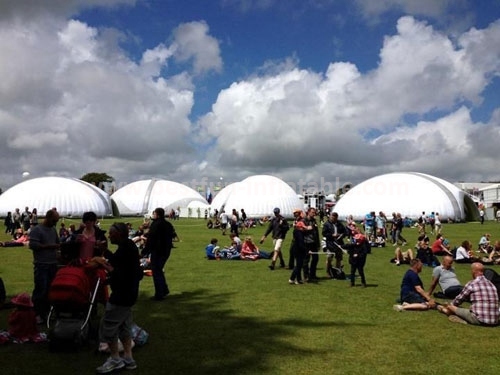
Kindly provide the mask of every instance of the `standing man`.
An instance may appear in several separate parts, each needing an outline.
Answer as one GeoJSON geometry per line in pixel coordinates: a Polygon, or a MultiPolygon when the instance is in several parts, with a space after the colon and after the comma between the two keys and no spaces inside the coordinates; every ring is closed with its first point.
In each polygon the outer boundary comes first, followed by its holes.
{"type": "Polygon", "coordinates": [[[307,212],[307,216],[304,220],[305,224],[308,228],[304,233],[304,242],[306,250],[306,256],[304,262],[304,276],[307,281],[311,281],[318,280],[316,273],[319,257],[318,252],[320,247],[319,232],[318,226],[315,218],[316,214],[316,208],[310,207],[307,212]]]}
{"type": "Polygon", "coordinates": [[[326,269],[327,275],[331,275],[332,262],[334,255],[336,260],[335,264],[335,268],[340,270],[342,267],[343,254],[342,247],[344,244],[343,239],[346,234],[346,230],[344,226],[338,220],[338,215],[336,212],[332,212],[329,218],[323,227],[322,234],[325,239],[328,252],[326,263],[326,269]]]}
{"type": "Polygon", "coordinates": [[[48,210],[42,223],[36,226],[31,230],[30,235],[29,248],[33,251],[34,267],[34,288],[32,296],[35,311],[37,315],[37,322],[42,323],[47,317],[50,307],[48,299],[48,291],[57,271],[57,253],[60,247],[60,241],[57,231],[55,227],[59,219],[59,214],[53,210],[48,210]]]}
{"type": "Polygon", "coordinates": [[[285,267],[285,262],[281,250],[283,242],[289,229],[289,225],[285,218],[280,214],[280,210],[277,206],[273,211],[275,216],[271,219],[268,227],[265,233],[260,240],[260,244],[262,244],[268,235],[272,232],[273,243],[274,249],[271,264],[269,267],[273,271],[275,268],[275,264],[278,256],[280,260],[280,267],[283,268],[285,267]]]}
{"type": "Polygon", "coordinates": [[[112,292],[106,307],[100,326],[99,333],[101,342],[108,343],[111,355],[104,364],[96,369],[97,373],[106,374],[122,368],[132,370],[138,367],[132,355],[132,340],[131,336],[132,316],[132,307],[137,301],[139,289],[139,283],[143,275],[140,265],[138,248],[132,240],[128,238],[128,229],[125,223],[114,223],[109,230],[109,238],[111,243],[119,246],[114,253],[108,255],[109,261],[102,257],[96,257],[92,260],[103,266],[109,273],[110,277],[109,284],[112,292]],[[123,358],[119,357],[118,339],[119,337],[123,345],[123,358]]]}
{"type": "Polygon", "coordinates": [[[20,209],[16,207],[12,215],[13,227],[12,234],[14,234],[15,229],[17,229],[21,228],[21,216],[20,209]]]}
{"type": "Polygon", "coordinates": [[[165,219],[165,212],[163,208],[156,208],[153,212],[152,222],[148,233],[145,248],[145,254],[151,254],[151,266],[153,274],[153,279],[155,290],[155,294],[151,299],[159,301],[163,300],[169,294],[169,290],[163,269],[171,253],[171,250],[173,246],[173,240],[178,237],[173,226],[173,225],[165,219]]]}
{"type": "Polygon", "coordinates": [[[484,275],[484,266],[480,263],[476,262],[471,265],[471,272],[473,279],[467,283],[460,294],[455,298],[450,305],[438,307],[439,311],[449,316],[451,321],[463,323],[468,323],[473,325],[492,326],[497,326],[499,321],[499,306],[498,293],[495,285],[488,280],[484,275]],[[470,301],[471,305],[468,309],[459,307],[464,301],[470,301]],[[452,318],[455,314],[457,316],[452,318]]]}
{"type": "Polygon", "coordinates": [[[28,231],[30,228],[31,216],[31,212],[29,211],[29,207],[25,207],[25,211],[21,214],[21,218],[22,226],[24,231],[28,231]]]}
{"type": "Polygon", "coordinates": [[[226,233],[228,222],[228,216],[225,211],[224,209],[221,210],[220,219],[221,225],[222,235],[225,235],[226,233]]]}

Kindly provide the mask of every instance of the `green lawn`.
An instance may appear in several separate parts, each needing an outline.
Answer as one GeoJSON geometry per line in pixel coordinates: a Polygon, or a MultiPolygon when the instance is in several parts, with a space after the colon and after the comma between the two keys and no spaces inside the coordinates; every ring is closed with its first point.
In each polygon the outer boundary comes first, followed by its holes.
{"type": "MultiPolygon", "coordinates": [[[[204,259],[204,247],[212,237],[217,237],[221,245],[228,243],[228,237],[215,230],[207,230],[203,220],[182,219],[173,223],[181,239],[165,267],[171,294],[164,302],[149,301],[152,291],[152,279],[147,277],[142,281],[140,298],[134,309],[135,321],[151,334],[147,345],[135,351],[139,374],[400,374],[497,374],[500,370],[497,349],[499,328],[485,328],[451,323],[436,311],[399,313],[392,310],[406,266],[397,267],[389,262],[394,250],[392,246],[373,249],[365,269],[369,288],[350,288],[347,281],[321,279],[318,283],[295,286],[287,283],[291,271],[279,269],[270,272],[267,259],[254,262],[230,261],[208,261],[204,259]]],[[[95,353],[95,346],[86,347],[76,353],[49,353],[46,344],[9,345],[0,346],[1,374],[92,374],[106,357],[95,353]]],[[[32,288],[32,260],[30,251],[24,248],[0,248],[0,276],[4,279],[9,297],[32,288]]],[[[483,232],[490,232],[495,241],[500,224],[493,223],[444,224],[444,234],[456,246],[466,238],[476,244],[483,232]]],[[[460,279],[464,283],[470,279],[469,265],[455,265],[460,279]]],[[[406,228],[403,234],[413,246],[417,236],[416,229],[406,228]]],[[[421,276],[427,289],[431,278],[431,268],[424,268],[421,276]]],[[[0,310],[0,328],[6,328],[9,310],[0,310]]],[[[263,234],[265,227],[250,228],[249,233],[257,239],[263,234]]],[[[319,276],[325,276],[324,258],[321,254],[319,276]]],[[[269,238],[261,248],[269,250],[272,242],[269,238]]],[[[285,254],[288,259],[289,237],[285,244],[285,254]]],[[[105,220],[102,227],[107,228],[113,221],[105,220]]],[[[136,228],[139,219],[131,219],[136,228]]]]}

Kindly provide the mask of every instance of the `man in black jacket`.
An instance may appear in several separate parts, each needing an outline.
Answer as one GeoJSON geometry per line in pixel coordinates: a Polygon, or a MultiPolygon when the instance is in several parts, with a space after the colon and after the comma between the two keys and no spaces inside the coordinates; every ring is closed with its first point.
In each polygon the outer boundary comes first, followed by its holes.
{"type": "Polygon", "coordinates": [[[169,294],[169,290],[163,269],[171,253],[171,250],[173,246],[172,242],[177,236],[173,225],[165,219],[165,212],[163,208],[156,208],[153,212],[153,219],[149,230],[146,236],[147,239],[144,252],[151,255],[151,267],[153,274],[153,281],[155,289],[155,295],[151,298],[154,300],[161,301],[169,294]]]}
{"type": "Polygon", "coordinates": [[[328,220],[323,226],[322,235],[325,239],[328,253],[326,263],[327,270],[327,274],[330,275],[332,264],[333,257],[335,256],[335,268],[341,270],[342,268],[343,253],[342,249],[343,243],[344,245],[343,239],[346,235],[346,230],[343,224],[338,221],[338,215],[336,212],[332,212],[328,220]]]}
{"type": "Polygon", "coordinates": [[[315,218],[316,214],[316,208],[310,207],[307,212],[307,216],[304,220],[305,224],[308,228],[304,233],[304,240],[306,251],[306,255],[303,266],[304,272],[304,276],[307,281],[315,281],[319,279],[316,274],[317,266],[319,259],[318,253],[320,245],[319,235],[319,231],[317,223],[315,218]]]}

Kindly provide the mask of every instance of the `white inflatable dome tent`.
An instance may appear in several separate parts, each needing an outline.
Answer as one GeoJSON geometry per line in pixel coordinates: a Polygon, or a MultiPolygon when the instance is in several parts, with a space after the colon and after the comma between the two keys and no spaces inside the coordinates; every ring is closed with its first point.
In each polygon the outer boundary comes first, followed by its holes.
{"type": "Polygon", "coordinates": [[[111,197],[121,216],[142,216],[146,214],[150,214],[154,209],[159,207],[164,208],[167,214],[170,210],[180,208],[187,208],[189,204],[196,201],[208,206],[208,202],[195,190],[185,185],[175,182],[164,180],[151,179],[133,182],[117,190],[111,197]]]}
{"type": "Polygon", "coordinates": [[[220,211],[222,207],[229,215],[234,208],[240,213],[243,208],[249,218],[261,218],[265,216],[273,215],[273,208],[278,207],[283,216],[289,218],[293,217],[293,210],[297,208],[302,208],[303,204],[294,190],[282,180],[276,177],[268,175],[256,175],[247,178],[238,183],[232,184],[220,191],[213,201],[211,207],[220,211]]]}
{"type": "Polygon", "coordinates": [[[412,172],[399,172],[380,175],[367,180],[353,187],[336,203],[334,209],[342,220],[351,215],[357,220],[362,220],[371,210],[376,212],[383,211],[389,219],[393,212],[399,212],[403,217],[407,217],[416,220],[424,210],[426,214],[433,212],[438,212],[442,221],[451,220],[458,222],[477,220],[479,215],[477,207],[468,195],[452,184],[444,180],[427,174],[412,172]]]}
{"type": "Polygon", "coordinates": [[[99,217],[108,216],[112,216],[112,206],[109,194],[96,186],[75,178],[53,177],[42,177],[24,181],[10,188],[0,195],[0,216],[5,217],[9,211],[13,212],[16,207],[22,212],[26,206],[31,210],[36,207],[39,217],[44,216],[47,211],[55,207],[62,217],[81,217],[84,212],[89,211],[95,212],[99,217]]]}

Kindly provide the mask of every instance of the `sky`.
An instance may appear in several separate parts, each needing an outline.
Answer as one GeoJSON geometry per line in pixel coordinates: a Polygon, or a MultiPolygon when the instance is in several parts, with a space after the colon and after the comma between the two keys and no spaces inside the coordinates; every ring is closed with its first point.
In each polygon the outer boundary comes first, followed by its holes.
{"type": "Polygon", "coordinates": [[[80,177],[93,171],[113,176],[117,188],[138,180],[156,178],[180,182],[192,186],[226,184],[260,173],[280,177],[297,190],[316,189],[330,193],[345,183],[358,183],[370,177],[391,172],[410,171],[430,174],[450,181],[500,181],[497,159],[500,141],[500,0],[43,0],[0,0],[0,187],[3,191],[29,178],[49,176],[80,177]]]}

